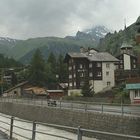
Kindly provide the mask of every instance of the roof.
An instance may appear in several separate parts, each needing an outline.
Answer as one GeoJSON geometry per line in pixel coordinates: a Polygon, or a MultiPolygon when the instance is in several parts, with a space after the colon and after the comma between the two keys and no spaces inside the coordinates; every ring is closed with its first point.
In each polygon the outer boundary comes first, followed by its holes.
{"type": "Polygon", "coordinates": [[[28,83],[28,81],[27,81],[20,83],[9,89],[3,92],[8,92],[19,87],[21,87],[28,83]]]}
{"type": "Polygon", "coordinates": [[[47,94],[46,88],[44,88],[33,86],[35,87],[31,87],[24,89],[26,92],[33,93],[37,95],[42,95],[47,94]]]}
{"type": "Polygon", "coordinates": [[[140,83],[136,83],[132,84],[126,84],[126,89],[130,89],[128,90],[133,89],[140,89],[140,83]]]}
{"type": "Polygon", "coordinates": [[[123,48],[133,48],[133,46],[132,45],[125,42],[124,42],[120,48],[122,49],[123,48]]]}
{"type": "Polygon", "coordinates": [[[67,54],[70,55],[68,56],[75,58],[85,58],[87,57],[83,54],[85,53],[81,53],[71,52],[67,54]]]}
{"type": "Polygon", "coordinates": [[[88,56],[88,60],[92,61],[96,61],[109,62],[115,62],[119,61],[119,60],[110,54],[106,52],[101,52],[99,53],[95,53],[91,55],[88,56]]]}
{"type": "Polygon", "coordinates": [[[66,54],[73,58],[85,58],[89,60],[90,61],[95,61],[110,62],[115,62],[119,61],[119,60],[110,54],[106,52],[97,52],[89,54],[90,53],[77,53],[73,52],[75,53],[70,53],[66,54]]]}
{"type": "Polygon", "coordinates": [[[63,90],[47,90],[48,93],[53,93],[64,92],[63,90]]]}

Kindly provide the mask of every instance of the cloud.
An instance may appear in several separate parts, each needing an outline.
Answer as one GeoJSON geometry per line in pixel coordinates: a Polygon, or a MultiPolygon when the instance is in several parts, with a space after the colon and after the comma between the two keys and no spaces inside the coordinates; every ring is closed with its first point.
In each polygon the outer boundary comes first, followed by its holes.
{"type": "Polygon", "coordinates": [[[91,27],[97,25],[104,25],[114,30],[118,30],[123,28],[124,22],[125,17],[128,25],[132,24],[137,18],[140,14],[140,7],[139,9],[140,1],[138,0],[85,0],[41,0],[37,1],[33,0],[0,0],[0,36],[8,36],[14,38],[19,38],[24,39],[32,37],[49,36],[58,36],[63,37],[67,35],[73,35],[79,30],[83,30],[91,27]]]}

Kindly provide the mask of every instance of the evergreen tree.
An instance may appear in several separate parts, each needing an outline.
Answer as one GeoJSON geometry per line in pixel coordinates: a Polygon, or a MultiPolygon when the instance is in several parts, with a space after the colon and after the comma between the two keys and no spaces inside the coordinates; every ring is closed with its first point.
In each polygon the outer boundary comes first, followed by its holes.
{"type": "Polygon", "coordinates": [[[67,68],[67,64],[64,63],[64,57],[60,54],[58,58],[57,66],[57,70],[58,78],[59,82],[66,82],[67,80],[68,71],[67,68]]]}
{"type": "Polygon", "coordinates": [[[57,68],[57,64],[55,54],[54,56],[53,52],[51,52],[48,57],[47,62],[47,64],[49,64],[51,69],[54,75],[55,74],[56,75],[57,68]]]}
{"type": "Polygon", "coordinates": [[[45,85],[46,78],[45,67],[45,62],[41,53],[39,49],[38,48],[35,52],[31,61],[31,65],[30,63],[31,66],[29,72],[29,81],[34,84],[36,85],[40,85],[41,86],[45,85]]]}
{"type": "Polygon", "coordinates": [[[51,52],[48,57],[46,66],[46,70],[47,84],[48,88],[55,89],[56,88],[57,78],[56,80],[57,68],[57,64],[55,55],[51,52]]]}
{"type": "Polygon", "coordinates": [[[81,94],[85,97],[92,97],[94,95],[94,91],[92,87],[91,88],[91,84],[89,84],[89,81],[88,76],[85,76],[84,85],[83,85],[81,94]]]}

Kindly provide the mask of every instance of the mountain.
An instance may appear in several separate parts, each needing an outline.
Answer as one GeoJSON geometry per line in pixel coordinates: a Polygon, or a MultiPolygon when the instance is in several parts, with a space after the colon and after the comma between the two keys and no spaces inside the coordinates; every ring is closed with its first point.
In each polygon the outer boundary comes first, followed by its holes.
{"type": "Polygon", "coordinates": [[[46,59],[47,59],[49,53],[52,52],[56,55],[56,56],[60,54],[60,53],[64,55],[68,52],[72,51],[79,52],[81,46],[86,47],[96,47],[99,41],[99,39],[103,37],[109,30],[108,30],[103,26],[97,26],[97,27],[83,31],[83,32],[78,31],[76,35],[77,36],[68,36],[64,38],[54,37],[44,37],[32,38],[25,40],[19,40],[8,38],[0,38],[0,52],[9,57],[13,57],[15,59],[20,61],[24,63],[29,63],[34,52],[37,48],[39,48],[46,59]]]}
{"type": "Polygon", "coordinates": [[[94,46],[97,46],[101,38],[105,38],[103,37],[108,33],[112,32],[113,31],[108,29],[104,26],[96,26],[90,29],[87,29],[83,31],[78,31],[75,37],[71,36],[67,36],[66,38],[72,38],[70,39],[80,40],[87,41],[94,44],[94,46]]]}
{"type": "Polygon", "coordinates": [[[99,43],[97,47],[100,51],[105,51],[109,52],[114,55],[115,55],[119,54],[120,50],[120,48],[123,42],[127,42],[127,43],[132,45],[134,47],[134,51],[138,53],[140,53],[140,45],[137,44],[136,41],[135,37],[137,32],[138,27],[137,26],[138,19],[140,23],[140,17],[139,17],[136,22],[131,25],[127,27],[123,30],[121,30],[118,32],[115,31],[114,33],[110,33],[106,34],[106,36],[104,38],[100,39],[99,43]]]}
{"type": "Polygon", "coordinates": [[[13,39],[6,37],[0,37],[0,53],[5,54],[8,52],[9,52],[9,50],[13,48],[19,41],[20,40],[13,39]]]}

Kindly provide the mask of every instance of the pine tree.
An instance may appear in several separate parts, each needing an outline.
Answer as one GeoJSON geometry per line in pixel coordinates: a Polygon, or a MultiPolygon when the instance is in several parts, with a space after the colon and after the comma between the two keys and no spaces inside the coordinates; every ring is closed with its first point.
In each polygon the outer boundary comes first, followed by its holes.
{"type": "Polygon", "coordinates": [[[31,66],[29,72],[29,81],[34,84],[36,85],[40,85],[41,86],[45,85],[46,78],[45,67],[45,62],[41,53],[39,49],[38,48],[35,52],[31,61],[31,65],[30,63],[31,66]]]}
{"type": "Polygon", "coordinates": [[[91,88],[91,84],[89,84],[89,81],[88,76],[85,76],[84,85],[83,85],[81,94],[85,97],[92,97],[94,95],[94,91],[92,87],[91,88]]]}
{"type": "Polygon", "coordinates": [[[64,62],[64,57],[60,54],[58,58],[57,67],[58,78],[59,82],[66,82],[67,81],[67,77],[68,73],[67,66],[64,62]]]}

